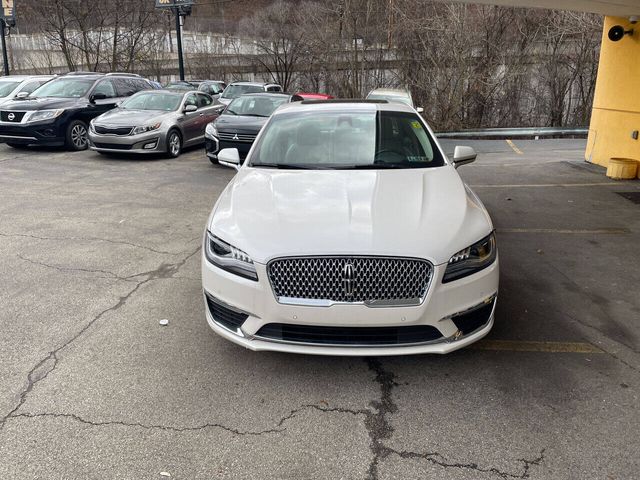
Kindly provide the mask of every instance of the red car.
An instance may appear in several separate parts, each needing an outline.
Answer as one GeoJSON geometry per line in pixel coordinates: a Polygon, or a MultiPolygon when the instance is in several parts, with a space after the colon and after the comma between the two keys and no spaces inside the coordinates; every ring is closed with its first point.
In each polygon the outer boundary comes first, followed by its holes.
{"type": "Polygon", "coordinates": [[[303,99],[308,100],[328,100],[336,98],[332,96],[327,94],[313,93],[298,93],[295,95],[301,96],[303,99]]]}

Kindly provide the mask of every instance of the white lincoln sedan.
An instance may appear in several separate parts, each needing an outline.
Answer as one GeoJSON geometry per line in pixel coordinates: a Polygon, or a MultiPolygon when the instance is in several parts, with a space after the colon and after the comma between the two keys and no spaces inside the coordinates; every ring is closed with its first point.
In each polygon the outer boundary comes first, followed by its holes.
{"type": "Polygon", "coordinates": [[[236,149],[221,150],[219,163],[238,167],[238,173],[220,196],[210,216],[204,238],[202,276],[207,322],[217,334],[248,349],[331,355],[390,355],[452,352],[480,339],[492,328],[498,289],[498,256],[493,224],[481,201],[459,176],[455,168],[476,158],[473,148],[457,146],[452,160],[448,159],[428,126],[411,106],[383,101],[307,101],[288,104],[277,110],[262,130],[241,167],[236,149]]]}

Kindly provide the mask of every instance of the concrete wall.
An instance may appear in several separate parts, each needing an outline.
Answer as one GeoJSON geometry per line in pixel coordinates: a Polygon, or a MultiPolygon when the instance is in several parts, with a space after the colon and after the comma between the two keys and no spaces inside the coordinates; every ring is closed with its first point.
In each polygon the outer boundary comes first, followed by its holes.
{"type": "Polygon", "coordinates": [[[615,157],[631,158],[640,161],[640,139],[636,140],[632,139],[632,132],[640,130],[640,23],[632,25],[627,18],[615,17],[605,17],[603,36],[593,109],[586,153],[586,160],[606,167],[610,158],[615,157]],[[622,40],[613,43],[608,37],[609,29],[615,25],[622,25],[627,29],[636,28],[633,36],[626,35],[622,40]]]}

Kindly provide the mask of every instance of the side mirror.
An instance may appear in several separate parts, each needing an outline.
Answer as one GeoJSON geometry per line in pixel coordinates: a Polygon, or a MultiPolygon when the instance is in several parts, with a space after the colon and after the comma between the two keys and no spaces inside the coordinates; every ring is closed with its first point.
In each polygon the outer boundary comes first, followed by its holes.
{"type": "Polygon", "coordinates": [[[417,107],[416,110],[419,114],[422,114],[424,112],[424,108],[422,107],[417,107]]]}
{"type": "Polygon", "coordinates": [[[471,163],[475,161],[477,157],[475,150],[471,147],[465,146],[456,146],[454,151],[453,160],[454,165],[456,169],[460,166],[471,163]]]}
{"type": "Polygon", "coordinates": [[[103,100],[107,98],[107,95],[103,93],[95,93],[91,95],[89,99],[91,103],[95,103],[96,100],[103,100]]]}
{"type": "Polygon", "coordinates": [[[239,168],[240,162],[239,151],[235,148],[227,148],[220,151],[217,156],[218,162],[222,165],[235,168],[239,168]]]}
{"type": "Polygon", "coordinates": [[[23,91],[24,92],[20,92],[13,98],[20,100],[24,99],[28,97],[29,97],[29,92],[23,91]]]}
{"type": "Polygon", "coordinates": [[[198,110],[198,107],[195,105],[186,105],[184,108],[184,112],[186,113],[190,113],[194,112],[198,110]]]}

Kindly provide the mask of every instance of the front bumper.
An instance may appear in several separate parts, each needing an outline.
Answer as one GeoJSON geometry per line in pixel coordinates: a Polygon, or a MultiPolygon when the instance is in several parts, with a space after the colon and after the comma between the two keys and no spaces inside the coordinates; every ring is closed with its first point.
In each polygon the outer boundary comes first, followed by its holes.
{"type": "Polygon", "coordinates": [[[59,123],[57,118],[55,120],[26,123],[0,122],[0,142],[5,142],[23,145],[58,146],[65,145],[65,132],[59,123]]]}
{"type": "Polygon", "coordinates": [[[434,267],[433,278],[425,299],[421,305],[414,306],[374,308],[363,305],[337,304],[330,306],[287,305],[278,303],[274,296],[268,279],[265,265],[256,264],[259,281],[247,280],[213,266],[202,256],[202,275],[207,321],[212,329],[221,336],[233,342],[255,351],[272,351],[326,355],[361,356],[400,355],[430,353],[447,353],[464,347],[484,337],[492,328],[497,297],[499,268],[498,259],[490,266],[475,274],[453,282],[443,284],[441,280],[446,266],[442,265],[434,267]],[[436,327],[439,338],[423,342],[396,343],[369,345],[330,345],[311,342],[276,340],[259,335],[263,326],[272,324],[282,324],[306,327],[351,327],[376,328],[395,327],[399,330],[405,327],[436,327]],[[247,313],[247,317],[238,328],[231,328],[224,319],[213,316],[206,297],[211,297],[234,310],[247,313]],[[472,329],[463,332],[456,324],[465,312],[473,311],[484,306],[485,318],[472,329]]]}
{"type": "Polygon", "coordinates": [[[147,154],[166,152],[166,141],[165,134],[157,130],[137,135],[104,135],[98,134],[90,130],[88,136],[90,149],[96,151],[110,153],[124,153],[147,154]]]}

